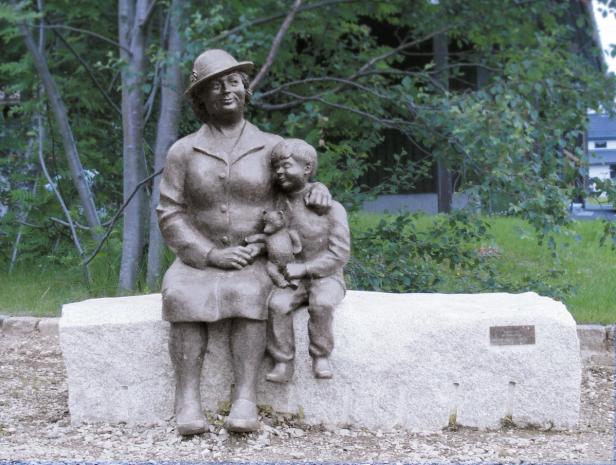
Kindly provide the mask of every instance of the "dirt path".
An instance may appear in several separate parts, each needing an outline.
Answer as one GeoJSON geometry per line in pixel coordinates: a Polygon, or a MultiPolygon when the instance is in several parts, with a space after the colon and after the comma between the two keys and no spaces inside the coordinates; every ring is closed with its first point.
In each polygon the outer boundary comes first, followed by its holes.
{"type": "Polygon", "coordinates": [[[331,431],[303,426],[281,417],[264,416],[264,429],[259,434],[243,435],[228,434],[221,427],[222,417],[216,417],[210,433],[184,440],[175,434],[173,423],[144,427],[113,426],[100,424],[71,427],[69,420],[65,372],[57,339],[52,337],[0,335],[0,460],[119,460],[228,461],[403,462],[460,462],[520,463],[524,462],[591,463],[612,463],[614,451],[614,406],[613,402],[614,382],[613,367],[585,366],[583,379],[581,420],[578,430],[562,432],[523,430],[512,428],[489,432],[464,429],[427,434],[340,429],[331,431]]]}

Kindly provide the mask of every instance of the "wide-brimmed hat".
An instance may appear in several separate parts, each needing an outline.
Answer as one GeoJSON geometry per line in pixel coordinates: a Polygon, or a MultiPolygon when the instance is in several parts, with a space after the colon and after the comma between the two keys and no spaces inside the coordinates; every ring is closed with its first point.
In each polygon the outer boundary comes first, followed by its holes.
{"type": "Polygon", "coordinates": [[[241,71],[248,72],[252,70],[254,64],[248,61],[238,62],[235,58],[225,51],[220,49],[209,49],[198,56],[194,63],[189,86],[184,95],[188,95],[198,86],[209,79],[234,71],[241,71]]]}

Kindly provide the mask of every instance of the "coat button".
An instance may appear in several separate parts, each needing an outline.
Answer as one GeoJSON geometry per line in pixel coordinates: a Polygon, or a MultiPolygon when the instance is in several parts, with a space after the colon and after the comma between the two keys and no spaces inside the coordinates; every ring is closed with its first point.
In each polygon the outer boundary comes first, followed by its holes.
{"type": "Polygon", "coordinates": [[[226,205],[221,205],[220,210],[220,211],[224,213],[227,212],[228,208],[226,205]]]}
{"type": "Polygon", "coordinates": [[[222,236],[221,241],[224,245],[229,245],[230,242],[228,236],[222,236]]]}
{"type": "Polygon", "coordinates": [[[223,180],[226,179],[227,175],[226,173],[220,173],[218,176],[219,178],[223,180]]]}

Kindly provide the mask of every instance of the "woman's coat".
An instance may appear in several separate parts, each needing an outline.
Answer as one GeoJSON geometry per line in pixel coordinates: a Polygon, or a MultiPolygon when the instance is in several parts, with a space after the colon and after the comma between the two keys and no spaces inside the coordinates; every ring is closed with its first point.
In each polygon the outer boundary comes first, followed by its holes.
{"type": "Polygon", "coordinates": [[[198,131],[179,140],[170,148],[160,186],[160,202],[157,209],[160,228],[168,246],[176,253],[176,259],[164,276],[162,289],[163,297],[163,316],[167,321],[178,322],[200,321],[209,322],[238,317],[262,320],[267,319],[267,300],[273,285],[265,270],[265,257],[257,257],[253,263],[240,270],[225,270],[206,266],[206,257],[211,249],[242,245],[247,236],[262,232],[262,211],[273,207],[274,195],[270,159],[272,148],[282,139],[278,136],[263,132],[247,121],[244,129],[231,152],[227,154],[220,150],[220,135],[205,124],[198,131]]]}

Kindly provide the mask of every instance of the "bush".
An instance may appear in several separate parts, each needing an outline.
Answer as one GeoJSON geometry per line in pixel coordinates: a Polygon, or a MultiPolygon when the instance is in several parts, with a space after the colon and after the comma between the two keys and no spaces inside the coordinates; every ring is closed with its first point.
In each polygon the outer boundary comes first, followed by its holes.
{"type": "Polygon", "coordinates": [[[458,211],[446,216],[438,216],[432,224],[422,230],[418,226],[418,214],[405,214],[382,218],[378,224],[353,238],[352,247],[352,258],[346,269],[349,288],[391,292],[434,292],[443,280],[443,267],[468,272],[474,275],[489,273],[486,262],[478,253],[480,242],[487,236],[487,224],[483,219],[466,211],[458,211]]]}
{"type": "Polygon", "coordinates": [[[474,212],[460,209],[448,215],[441,215],[431,218],[416,214],[404,214],[382,217],[376,226],[353,225],[352,257],[345,270],[348,287],[352,289],[400,293],[409,292],[441,292],[462,293],[496,291],[509,292],[519,292],[532,291],[558,299],[573,291],[570,285],[555,283],[560,271],[551,269],[543,271],[531,270],[522,274],[511,275],[500,271],[497,262],[500,258],[500,249],[485,244],[493,243],[494,239],[490,233],[488,220],[474,212]]]}

